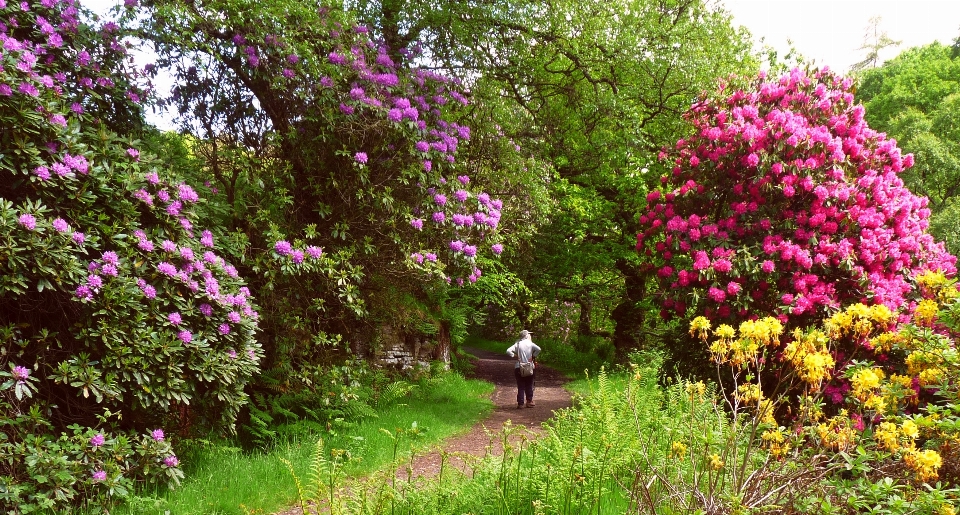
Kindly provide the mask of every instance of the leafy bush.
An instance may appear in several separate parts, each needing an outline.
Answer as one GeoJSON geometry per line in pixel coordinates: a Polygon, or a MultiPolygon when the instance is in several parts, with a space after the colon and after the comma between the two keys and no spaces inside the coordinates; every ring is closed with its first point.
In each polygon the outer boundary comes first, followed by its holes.
{"type": "Polygon", "coordinates": [[[19,512],[89,503],[101,504],[126,495],[134,481],[176,482],[180,476],[178,461],[158,426],[187,431],[196,426],[229,429],[245,401],[244,386],[257,369],[261,351],[253,336],[258,315],[236,269],[218,255],[214,232],[203,230],[193,206],[203,200],[190,185],[180,181],[154,157],[139,152],[137,140],[118,137],[109,129],[127,130],[140,124],[142,91],[134,84],[135,74],[122,67],[127,48],[115,23],[96,28],[81,23],[74,2],[0,3],[2,52],[0,60],[0,206],[0,361],[6,380],[0,387],[3,423],[0,427],[0,503],[19,512]]]}

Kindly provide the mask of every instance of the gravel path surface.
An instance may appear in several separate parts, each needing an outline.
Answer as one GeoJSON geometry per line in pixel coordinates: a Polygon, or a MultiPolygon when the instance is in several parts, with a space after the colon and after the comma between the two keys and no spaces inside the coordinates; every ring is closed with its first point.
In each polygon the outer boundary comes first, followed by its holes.
{"type": "MultiPolygon", "coordinates": [[[[494,408],[492,413],[473,427],[466,433],[447,440],[441,444],[445,451],[454,455],[447,463],[466,473],[465,461],[456,455],[484,456],[487,452],[498,454],[502,451],[498,436],[505,423],[509,420],[514,426],[521,425],[525,428],[514,433],[511,439],[515,444],[524,435],[533,439],[544,431],[541,424],[553,416],[553,411],[571,406],[571,395],[563,386],[567,381],[566,377],[549,367],[538,364],[535,375],[534,407],[518,409],[516,403],[517,388],[514,373],[514,360],[504,353],[500,354],[477,349],[467,348],[467,352],[477,357],[471,377],[493,383],[496,387],[492,397],[494,408]]],[[[438,473],[440,465],[440,452],[436,450],[414,459],[412,477],[429,477],[438,473]]],[[[407,470],[401,470],[402,475],[406,478],[407,470]]]]}

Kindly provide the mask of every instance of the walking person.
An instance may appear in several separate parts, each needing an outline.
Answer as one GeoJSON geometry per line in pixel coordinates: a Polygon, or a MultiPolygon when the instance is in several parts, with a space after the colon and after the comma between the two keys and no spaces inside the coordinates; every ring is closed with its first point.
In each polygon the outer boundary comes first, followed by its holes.
{"type": "Polygon", "coordinates": [[[526,330],[522,330],[518,341],[507,350],[507,354],[518,361],[515,364],[515,375],[518,389],[517,400],[517,408],[531,408],[535,406],[533,399],[535,360],[542,349],[531,340],[531,333],[526,330]],[[525,375],[528,369],[530,375],[525,375]]]}

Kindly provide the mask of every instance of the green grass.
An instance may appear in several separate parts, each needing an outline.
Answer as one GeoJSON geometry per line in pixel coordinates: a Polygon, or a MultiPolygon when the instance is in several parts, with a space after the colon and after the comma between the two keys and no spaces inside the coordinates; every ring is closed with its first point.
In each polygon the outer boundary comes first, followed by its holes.
{"type": "MultiPolygon", "coordinates": [[[[295,482],[281,459],[290,460],[300,480],[306,479],[319,434],[300,434],[266,452],[244,452],[227,442],[198,442],[182,454],[186,476],[183,486],[173,491],[145,492],[110,513],[117,515],[163,515],[167,513],[179,515],[240,515],[250,513],[268,514],[293,504],[296,497],[295,482]]],[[[348,449],[354,459],[347,465],[347,475],[364,475],[388,465],[392,461],[394,441],[380,429],[396,434],[397,429],[409,430],[414,424],[423,434],[413,442],[409,436],[402,437],[400,449],[408,454],[411,448],[426,448],[452,435],[465,431],[493,409],[489,397],[493,386],[480,381],[467,380],[456,374],[447,374],[423,382],[401,402],[382,410],[378,417],[340,426],[323,436],[327,453],[331,448],[348,449]]]]}

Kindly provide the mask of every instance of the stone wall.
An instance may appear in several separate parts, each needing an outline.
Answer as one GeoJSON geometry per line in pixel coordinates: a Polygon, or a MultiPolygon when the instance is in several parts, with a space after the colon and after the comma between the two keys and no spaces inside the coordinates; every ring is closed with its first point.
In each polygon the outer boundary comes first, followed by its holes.
{"type": "Polygon", "coordinates": [[[406,332],[403,327],[397,328],[387,324],[382,324],[377,331],[377,345],[372,349],[376,360],[385,366],[402,370],[409,370],[419,368],[429,368],[432,362],[438,361],[444,363],[447,368],[450,362],[450,350],[449,339],[444,328],[435,335],[412,334],[406,332]]]}

